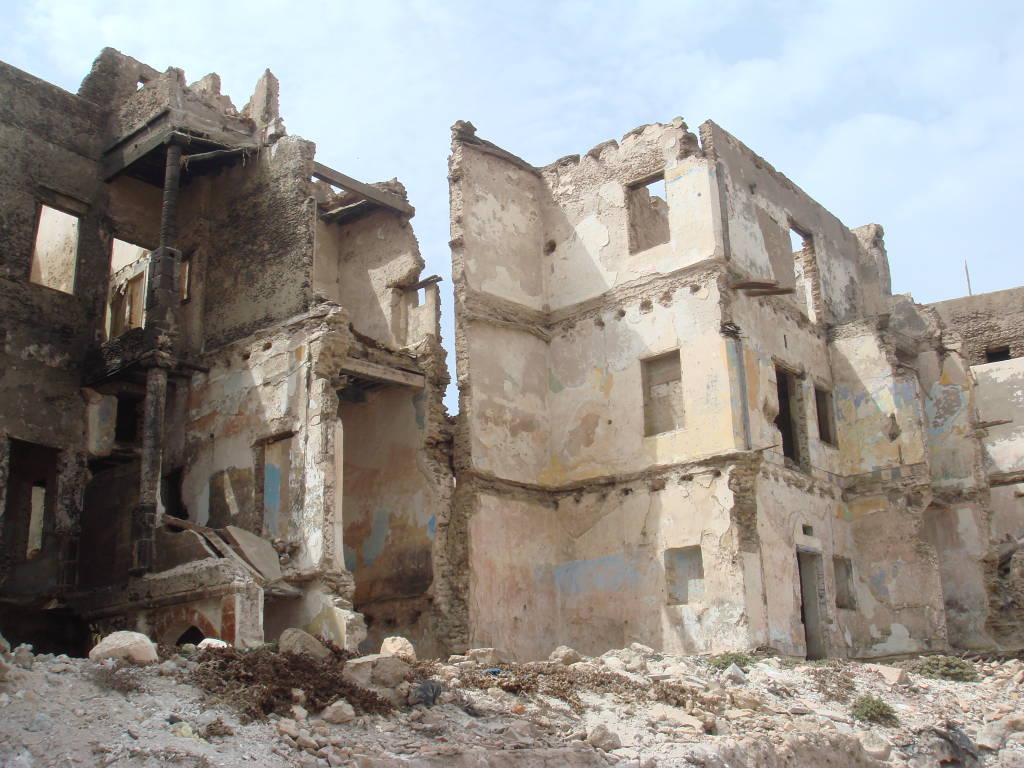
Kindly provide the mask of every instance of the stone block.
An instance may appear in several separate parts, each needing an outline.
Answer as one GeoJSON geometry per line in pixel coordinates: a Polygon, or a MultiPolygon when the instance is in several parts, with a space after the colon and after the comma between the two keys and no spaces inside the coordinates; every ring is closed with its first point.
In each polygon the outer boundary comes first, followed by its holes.
{"type": "Polygon", "coordinates": [[[329,640],[340,648],[353,652],[357,651],[359,644],[366,638],[366,628],[363,616],[359,613],[330,605],[325,605],[321,611],[305,626],[305,630],[314,636],[329,640]]]}
{"type": "Polygon", "coordinates": [[[106,636],[95,646],[89,651],[89,659],[95,661],[106,659],[125,659],[137,664],[146,664],[156,662],[158,658],[156,645],[144,634],[130,631],[116,631],[106,636]]]}
{"type": "Polygon", "coordinates": [[[294,628],[289,628],[282,633],[278,642],[278,648],[281,653],[291,653],[308,655],[320,659],[327,659],[331,657],[331,652],[326,646],[310,634],[300,629],[294,628]]]}

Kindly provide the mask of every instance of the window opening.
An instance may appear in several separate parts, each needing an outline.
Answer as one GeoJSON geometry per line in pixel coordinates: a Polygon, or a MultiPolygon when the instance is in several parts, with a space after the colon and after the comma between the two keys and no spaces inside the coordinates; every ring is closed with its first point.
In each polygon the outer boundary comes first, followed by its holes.
{"type": "Polygon", "coordinates": [[[189,516],[188,511],[184,503],[182,487],[183,483],[183,468],[176,468],[162,478],[161,487],[161,497],[165,513],[178,519],[187,520],[189,516]]]}
{"type": "Polygon", "coordinates": [[[32,559],[40,554],[42,548],[43,530],[47,497],[46,483],[42,482],[36,482],[31,489],[30,513],[26,559],[32,559]]]}
{"type": "Polygon", "coordinates": [[[683,426],[683,402],[681,384],[681,371],[679,349],[663,355],[641,361],[641,367],[644,402],[644,419],[645,435],[649,436],[678,429],[683,426]]]}
{"type": "Polygon", "coordinates": [[[145,302],[150,250],[117,238],[113,238],[111,252],[109,291],[107,319],[107,338],[114,338],[133,328],[143,327],[145,319],[145,302]]]}
{"type": "Polygon", "coordinates": [[[776,365],[777,390],[779,405],[779,411],[774,423],[781,433],[783,454],[797,464],[801,462],[800,442],[797,434],[798,404],[797,399],[799,385],[794,375],[776,365]]]}
{"type": "Polygon", "coordinates": [[[77,256],[79,228],[79,217],[45,205],[41,205],[38,219],[30,272],[31,282],[55,289],[67,293],[73,293],[77,256]]]}
{"type": "Polygon", "coordinates": [[[48,536],[52,534],[54,522],[53,510],[57,484],[57,474],[58,450],[50,447],[10,439],[10,458],[6,496],[0,521],[3,528],[2,537],[16,563],[39,557],[46,552],[48,536]]]}
{"type": "Polygon", "coordinates": [[[985,362],[989,363],[1006,361],[1012,359],[1009,346],[1003,346],[999,347],[992,347],[985,350],[985,362]]]}
{"type": "Polygon", "coordinates": [[[187,303],[191,298],[191,282],[192,254],[187,254],[182,257],[180,262],[178,287],[179,289],[179,298],[181,303],[187,303]]]}
{"type": "Polygon", "coordinates": [[[668,604],[684,604],[702,599],[704,594],[704,572],[700,546],[667,549],[663,552],[668,604]]]}
{"type": "Polygon", "coordinates": [[[627,204],[629,224],[629,245],[631,253],[638,253],[660,244],[669,242],[670,237],[666,188],[663,173],[654,178],[631,185],[627,189],[627,204]]]}
{"type": "Polygon", "coordinates": [[[292,437],[290,435],[261,443],[257,447],[257,466],[261,469],[262,481],[259,485],[262,493],[262,520],[264,528],[271,537],[284,537],[287,533],[286,527],[289,507],[290,458],[292,437]]]}
{"type": "Polygon", "coordinates": [[[855,596],[851,559],[843,557],[835,556],[833,560],[834,579],[836,592],[835,597],[836,607],[842,609],[856,609],[855,596]]]}
{"type": "Polygon", "coordinates": [[[138,395],[126,394],[117,394],[117,407],[115,425],[115,441],[130,444],[136,443],[138,439],[140,414],[140,407],[144,399],[138,395]]]}
{"type": "Polygon", "coordinates": [[[815,387],[815,399],[819,438],[823,442],[833,446],[837,445],[834,414],[833,394],[826,389],[815,387]]]}
{"type": "Polygon", "coordinates": [[[808,536],[814,536],[814,531],[813,526],[808,524],[802,524],[802,531],[803,535],[808,536]]]}

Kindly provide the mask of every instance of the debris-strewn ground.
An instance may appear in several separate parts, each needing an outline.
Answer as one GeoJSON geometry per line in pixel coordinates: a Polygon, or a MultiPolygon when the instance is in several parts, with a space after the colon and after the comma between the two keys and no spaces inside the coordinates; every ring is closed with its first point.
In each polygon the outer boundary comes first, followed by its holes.
{"type": "Polygon", "coordinates": [[[446,766],[702,766],[712,768],[817,768],[998,766],[1024,768],[1024,663],[1018,660],[977,664],[974,671],[951,662],[922,667],[914,662],[885,666],[847,662],[801,663],[775,658],[717,660],[721,669],[698,657],[670,657],[638,645],[574,662],[575,654],[563,652],[560,663],[503,664],[492,659],[416,663],[402,689],[437,704],[398,707],[342,678],[346,654],[319,661],[272,651],[208,650],[143,666],[20,653],[0,685],[0,767],[44,766],[267,766],[446,766]],[[353,706],[347,722],[329,723],[319,717],[320,706],[335,698],[347,698],[353,706]],[[967,678],[976,670],[977,682],[928,678],[912,669],[967,678]],[[856,710],[882,722],[857,721],[851,713],[856,710]]]}

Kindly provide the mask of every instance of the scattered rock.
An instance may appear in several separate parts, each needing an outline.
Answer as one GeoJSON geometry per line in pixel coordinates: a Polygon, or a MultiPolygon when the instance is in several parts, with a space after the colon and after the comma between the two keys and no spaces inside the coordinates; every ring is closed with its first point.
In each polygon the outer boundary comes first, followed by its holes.
{"type": "Polygon", "coordinates": [[[673,726],[694,733],[705,733],[705,726],[703,720],[689,714],[683,709],[663,704],[655,704],[648,709],[648,717],[653,722],[668,722],[673,726]]]}
{"type": "Polygon", "coordinates": [[[216,638],[208,637],[199,642],[197,649],[222,648],[229,647],[230,644],[220,639],[216,638]]]}
{"type": "Polygon", "coordinates": [[[503,659],[496,649],[492,648],[478,648],[468,650],[465,654],[468,660],[487,666],[494,666],[502,663],[503,659]]]}
{"type": "Polygon", "coordinates": [[[32,646],[27,644],[22,644],[13,650],[12,660],[15,665],[23,669],[31,669],[33,665],[35,658],[32,652],[32,646]]]}
{"type": "Polygon", "coordinates": [[[1001,749],[1008,736],[1012,733],[1024,731],[1024,715],[1011,715],[991,722],[983,727],[976,740],[977,745],[986,749],[994,751],[1001,749]]]}
{"type": "Polygon", "coordinates": [[[385,638],[380,649],[380,654],[384,654],[396,656],[410,663],[415,663],[417,658],[414,646],[409,640],[403,637],[396,636],[385,638]]]}
{"type": "Polygon", "coordinates": [[[298,738],[299,730],[295,721],[289,718],[282,718],[277,721],[277,729],[280,734],[296,739],[298,738]]]}
{"type": "Polygon", "coordinates": [[[596,748],[609,752],[622,747],[620,737],[615,733],[611,731],[603,724],[598,724],[588,733],[587,740],[590,745],[596,748]]]}
{"type": "Polygon", "coordinates": [[[281,653],[291,653],[308,655],[320,659],[326,659],[331,657],[331,651],[316,638],[304,630],[296,628],[289,628],[282,633],[278,641],[278,648],[281,653]]]}
{"type": "Polygon", "coordinates": [[[747,682],[747,676],[740,667],[733,663],[723,672],[723,678],[731,682],[738,684],[742,684],[747,682]]]}
{"type": "Polygon", "coordinates": [[[106,636],[95,646],[89,651],[89,659],[95,661],[106,659],[124,659],[137,664],[147,664],[156,662],[158,658],[156,645],[144,634],[130,631],[116,631],[106,636]]]}
{"type": "Polygon", "coordinates": [[[876,664],[865,664],[864,667],[880,675],[887,685],[892,686],[909,682],[909,677],[906,670],[899,668],[886,665],[876,664]]]}
{"type": "Polygon", "coordinates": [[[883,737],[873,731],[860,731],[855,734],[859,741],[865,753],[869,756],[880,761],[886,761],[891,753],[892,745],[883,737]]]}
{"type": "Polygon", "coordinates": [[[549,656],[549,661],[566,666],[582,660],[582,656],[577,651],[570,647],[562,645],[557,647],[549,656]]]}
{"type": "Polygon", "coordinates": [[[355,718],[355,713],[353,708],[349,702],[343,699],[338,699],[323,710],[321,714],[322,719],[328,722],[338,724],[348,722],[355,718]]]}
{"type": "Polygon", "coordinates": [[[367,688],[380,687],[392,688],[398,685],[408,677],[411,671],[410,665],[398,657],[384,654],[374,654],[348,660],[343,671],[343,677],[353,683],[367,688]]]}
{"type": "Polygon", "coordinates": [[[11,649],[10,643],[6,639],[1,633],[0,636],[0,653],[10,653],[11,649]]]}
{"type": "Polygon", "coordinates": [[[297,721],[307,720],[308,712],[302,705],[295,704],[291,706],[290,711],[293,719],[297,721]]]}

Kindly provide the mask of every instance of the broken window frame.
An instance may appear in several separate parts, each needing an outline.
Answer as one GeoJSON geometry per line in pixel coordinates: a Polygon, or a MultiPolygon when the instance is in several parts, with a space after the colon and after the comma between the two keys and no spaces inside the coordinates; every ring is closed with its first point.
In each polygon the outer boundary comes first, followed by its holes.
{"type": "Polygon", "coordinates": [[[702,548],[699,544],[682,547],[672,547],[664,549],[662,559],[665,577],[666,605],[688,605],[700,601],[704,598],[706,585],[706,576],[703,564],[702,548]]]}
{"type": "Polygon", "coordinates": [[[803,375],[776,359],[774,363],[779,410],[773,423],[779,431],[782,439],[780,446],[782,455],[800,469],[807,469],[809,457],[807,448],[806,413],[802,383],[803,375]],[[788,440],[787,431],[782,427],[788,419],[788,440]],[[785,405],[784,407],[783,387],[785,387],[785,405]]]}
{"type": "Polygon", "coordinates": [[[81,241],[82,223],[82,215],[50,201],[38,200],[36,206],[36,214],[28,278],[30,283],[71,295],[75,294],[75,285],[78,272],[78,259],[81,241]],[[74,247],[70,259],[70,284],[66,288],[51,284],[43,280],[41,261],[39,257],[39,239],[42,228],[43,218],[47,209],[74,219],[74,247]],[[39,275],[38,279],[33,275],[39,275]]]}
{"type": "Polygon", "coordinates": [[[683,428],[685,424],[685,411],[683,399],[680,350],[677,348],[640,360],[641,371],[642,397],[644,428],[644,436],[648,437],[673,432],[683,428]],[[678,408],[673,413],[673,424],[662,429],[655,422],[654,400],[668,399],[673,397],[678,398],[678,408]],[[654,367],[666,360],[675,360],[674,370],[679,376],[661,381],[651,381],[654,367]],[[671,385],[674,381],[676,385],[674,396],[671,392],[663,398],[653,398],[652,388],[664,384],[671,385]]]}
{"type": "Polygon", "coordinates": [[[656,173],[627,184],[625,190],[627,217],[627,230],[628,250],[631,255],[640,253],[671,241],[667,188],[664,169],[656,173]],[[665,231],[652,232],[647,229],[652,224],[649,220],[642,223],[639,218],[643,215],[649,217],[657,214],[651,210],[657,206],[651,202],[654,197],[664,202],[664,221],[658,222],[659,230],[662,223],[665,231]],[[666,186],[664,196],[651,194],[649,187],[660,182],[666,186]],[[640,192],[646,192],[646,197],[641,196],[640,192]]]}
{"type": "Polygon", "coordinates": [[[142,328],[145,324],[150,260],[154,250],[116,235],[111,238],[107,297],[105,317],[106,339],[113,339],[135,328],[142,328]],[[114,271],[114,255],[117,241],[146,252],[142,255],[114,271]]]}
{"type": "Polygon", "coordinates": [[[815,385],[814,389],[815,395],[815,406],[818,429],[818,435],[820,442],[832,447],[838,447],[838,438],[836,426],[833,391],[825,387],[815,385]]]}

